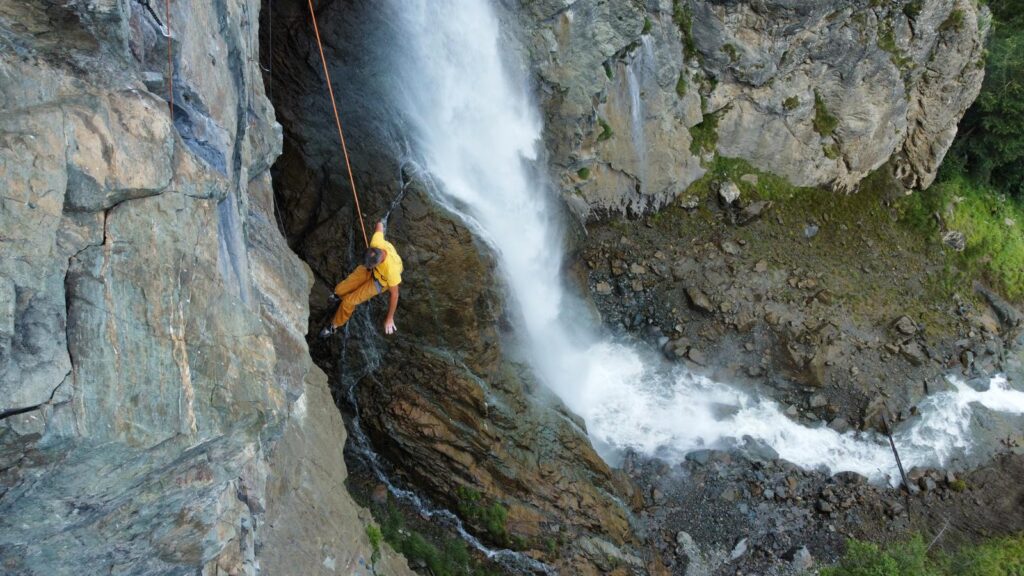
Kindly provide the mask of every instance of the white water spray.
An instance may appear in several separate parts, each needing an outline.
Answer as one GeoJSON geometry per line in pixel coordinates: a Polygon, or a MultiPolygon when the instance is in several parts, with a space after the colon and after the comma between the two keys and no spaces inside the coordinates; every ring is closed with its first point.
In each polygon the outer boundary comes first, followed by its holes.
{"type": "MultiPolygon", "coordinates": [[[[440,187],[438,199],[461,216],[472,229],[495,249],[516,306],[521,311],[523,334],[538,376],[586,421],[591,437],[607,458],[625,447],[662,457],[678,457],[694,449],[731,447],[747,436],[773,447],[781,457],[806,468],[826,466],[831,472],[854,471],[876,479],[895,476],[895,464],[887,445],[878,437],[803,426],[786,417],[777,404],[668,364],[656,353],[601,338],[581,328],[562,312],[570,297],[560,279],[562,243],[554,190],[535,165],[540,153],[542,123],[521,78],[516,78],[504,58],[499,23],[486,0],[403,0],[393,9],[403,36],[393,64],[403,81],[395,103],[408,128],[412,153],[440,187]]],[[[921,404],[921,416],[895,433],[906,466],[941,464],[971,448],[970,421],[974,403],[999,411],[1024,414],[1024,393],[1010,390],[1004,379],[996,378],[987,392],[978,392],[956,381],[953,391],[936,393],[921,404]]]]}

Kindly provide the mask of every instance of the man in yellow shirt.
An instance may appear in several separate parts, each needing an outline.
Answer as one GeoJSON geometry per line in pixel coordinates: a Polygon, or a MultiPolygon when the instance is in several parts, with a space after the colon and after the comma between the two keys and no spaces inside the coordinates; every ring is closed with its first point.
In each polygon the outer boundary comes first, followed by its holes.
{"type": "Polygon", "coordinates": [[[384,239],[383,224],[379,221],[364,256],[364,263],[356,268],[350,275],[335,287],[334,294],[340,299],[340,303],[330,325],[321,331],[320,336],[325,337],[329,336],[346,323],[358,305],[387,290],[391,293],[388,311],[384,326],[386,334],[393,334],[397,329],[394,323],[394,316],[399,298],[399,286],[402,280],[403,263],[394,246],[384,239]]]}

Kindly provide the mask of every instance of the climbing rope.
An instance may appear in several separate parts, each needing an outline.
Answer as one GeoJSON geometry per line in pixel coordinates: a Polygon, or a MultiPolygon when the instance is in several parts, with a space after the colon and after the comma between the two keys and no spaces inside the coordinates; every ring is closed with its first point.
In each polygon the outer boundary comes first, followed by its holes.
{"type": "Polygon", "coordinates": [[[324,53],[312,0],[307,0],[322,64],[331,101],[333,112],[348,175],[365,244],[369,246],[365,225],[356,188],[341,124],[333,88],[324,53]]]}

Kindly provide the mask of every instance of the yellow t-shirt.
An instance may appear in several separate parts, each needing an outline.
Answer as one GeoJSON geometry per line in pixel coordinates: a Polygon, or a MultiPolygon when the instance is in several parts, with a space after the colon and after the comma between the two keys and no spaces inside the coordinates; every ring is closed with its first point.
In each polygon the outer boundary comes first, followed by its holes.
{"type": "Polygon", "coordinates": [[[380,249],[386,251],[386,256],[384,260],[373,269],[374,276],[384,289],[399,285],[402,281],[401,274],[403,271],[403,264],[401,259],[394,246],[389,242],[385,240],[382,232],[375,232],[372,237],[370,243],[370,247],[380,249]]]}

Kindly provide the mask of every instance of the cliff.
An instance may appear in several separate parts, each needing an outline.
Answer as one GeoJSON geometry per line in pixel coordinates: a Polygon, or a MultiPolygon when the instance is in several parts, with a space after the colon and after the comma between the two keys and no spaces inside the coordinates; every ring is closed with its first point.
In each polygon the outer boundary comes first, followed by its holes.
{"type": "MultiPolygon", "coordinates": [[[[4,574],[144,574],[369,573],[372,550],[364,530],[367,521],[344,490],[344,424],[330,403],[325,375],[312,364],[304,338],[311,278],[308,269],[288,248],[275,223],[269,168],[281,149],[281,135],[258,72],[257,1],[171,2],[170,39],[164,35],[166,16],[143,2],[105,0],[98,2],[5,1],[0,7],[0,169],[3,178],[0,225],[0,553],[4,574]],[[168,115],[168,48],[173,71],[174,115],[168,115]]],[[[380,565],[393,574],[408,570],[387,553],[380,565]]]]}
{"type": "Polygon", "coordinates": [[[830,186],[840,191],[852,191],[865,176],[890,161],[907,187],[928,188],[956,132],[957,123],[979,92],[983,76],[983,41],[991,17],[969,0],[858,1],[822,2],[811,0],[757,2],[664,0],[644,3],[575,1],[529,3],[523,14],[546,115],[546,141],[569,204],[583,217],[655,210],[669,203],[704,173],[703,165],[714,155],[745,159],[757,168],[782,176],[798,186],[830,186]]]}

